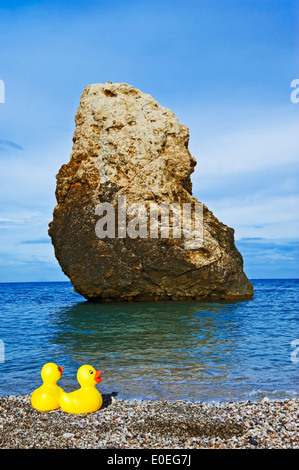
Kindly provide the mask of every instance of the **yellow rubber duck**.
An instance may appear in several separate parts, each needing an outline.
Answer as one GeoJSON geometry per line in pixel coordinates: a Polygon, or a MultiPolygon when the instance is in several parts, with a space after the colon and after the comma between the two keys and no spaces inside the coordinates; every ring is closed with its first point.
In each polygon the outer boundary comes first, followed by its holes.
{"type": "Polygon", "coordinates": [[[63,391],[63,389],[57,385],[57,381],[61,378],[63,372],[63,368],[60,366],[58,366],[54,363],[48,363],[43,366],[41,373],[41,377],[43,381],[43,385],[42,385],[33,392],[31,396],[31,403],[34,408],[40,411],[50,411],[56,409],[60,407],[59,402],[60,396],[63,391]]]}
{"type": "Polygon", "coordinates": [[[69,393],[63,392],[60,397],[60,407],[66,412],[76,414],[90,413],[96,411],[101,408],[103,401],[100,392],[96,389],[96,385],[102,380],[100,377],[102,371],[96,371],[91,365],[83,365],[78,370],[77,375],[77,379],[81,387],[77,390],[69,393]]]}

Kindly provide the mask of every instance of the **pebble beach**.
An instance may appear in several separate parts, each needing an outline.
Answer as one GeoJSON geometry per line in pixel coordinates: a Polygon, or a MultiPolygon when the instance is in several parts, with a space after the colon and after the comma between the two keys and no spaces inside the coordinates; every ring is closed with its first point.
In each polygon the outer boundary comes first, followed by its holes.
{"type": "Polygon", "coordinates": [[[299,399],[287,399],[280,401],[273,401],[266,398],[260,401],[226,402],[147,401],[124,401],[109,395],[103,395],[103,406],[98,412],[82,415],[67,414],[60,409],[49,412],[39,412],[31,406],[30,395],[0,397],[0,449],[226,449],[299,449],[299,399]]]}

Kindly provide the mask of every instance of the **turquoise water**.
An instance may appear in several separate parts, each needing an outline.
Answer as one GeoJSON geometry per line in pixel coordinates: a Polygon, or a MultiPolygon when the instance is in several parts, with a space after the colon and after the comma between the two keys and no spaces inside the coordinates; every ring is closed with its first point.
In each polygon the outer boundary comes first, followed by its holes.
{"type": "Polygon", "coordinates": [[[0,339],[4,344],[4,362],[0,363],[0,396],[30,393],[41,384],[40,371],[43,364],[52,361],[64,367],[63,376],[59,384],[68,391],[77,386],[76,377],[77,369],[84,363],[91,364],[97,369],[102,369],[102,381],[97,388],[103,393],[115,393],[120,399],[182,399],[194,401],[255,400],[266,396],[279,399],[299,397],[299,362],[291,361],[291,342],[299,337],[298,292],[299,280],[252,280],[256,294],[252,300],[239,302],[196,302],[127,303],[91,304],[75,293],[70,283],[20,283],[0,284],[0,339]]]}

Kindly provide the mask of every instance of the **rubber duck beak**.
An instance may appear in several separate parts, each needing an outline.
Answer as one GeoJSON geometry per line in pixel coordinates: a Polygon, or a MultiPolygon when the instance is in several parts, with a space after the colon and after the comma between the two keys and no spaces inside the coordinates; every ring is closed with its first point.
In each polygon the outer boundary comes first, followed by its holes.
{"type": "Polygon", "coordinates": [[[98,371],[97,371],[95,375],[94,379],[96,382],[97,383],[98,383],[102,380],[100,376],[102,372],[102,370],[98,371]]]}
{"type": "Polygon", "coordinates": [[[58,369],[60,372],[62,376],[63,373],[63,367],[61,366],[59,366],[58,369]]]}

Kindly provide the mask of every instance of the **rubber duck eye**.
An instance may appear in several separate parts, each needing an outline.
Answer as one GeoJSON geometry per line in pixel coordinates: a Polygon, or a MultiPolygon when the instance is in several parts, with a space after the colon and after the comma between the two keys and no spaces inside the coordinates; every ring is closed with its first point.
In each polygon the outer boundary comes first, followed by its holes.
{"type": "Polygon", "coordinates": [[[91,370],[88,372],[91,374],[93,374],[93,371],[91,370]]]}

